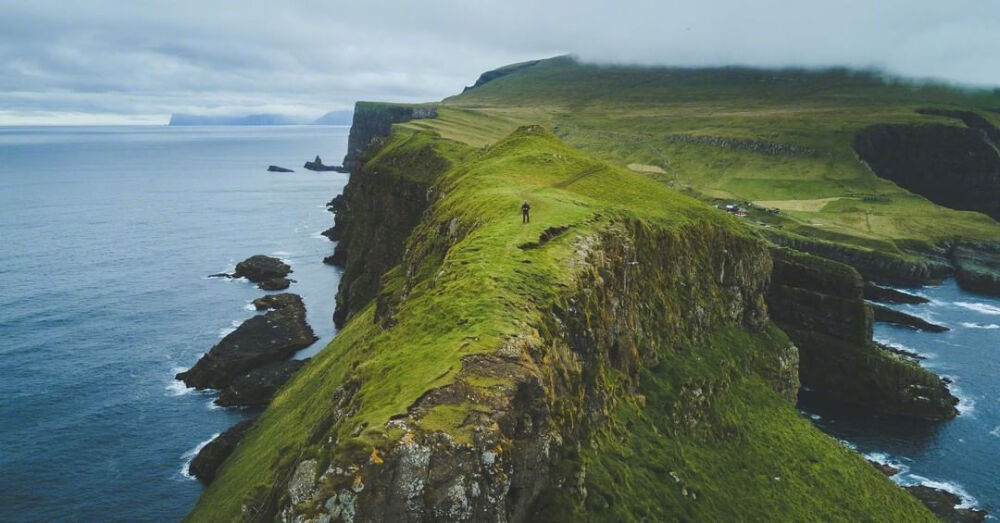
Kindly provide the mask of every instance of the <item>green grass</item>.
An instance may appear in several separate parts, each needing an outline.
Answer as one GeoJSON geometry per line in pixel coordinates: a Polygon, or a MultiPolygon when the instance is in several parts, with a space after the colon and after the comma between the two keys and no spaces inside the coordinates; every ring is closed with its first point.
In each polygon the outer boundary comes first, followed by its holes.
{"type": "Polygon", "coordinates": [[[437,119],[411,122],[409,127],[435,130],[446,137],[478,147],[494,142],[521,124],[536,123],[554,130],[565,141],[620,166],[636,163],[660,166],[666,174],[650,174],[652,178],[690,188],[692,194],[734,200],[782,200],[794,233],[799,225],[837,234],[841,242],[862,245],[874,239],[893,250],[893,239],[935,243],[954,238],[1000,239],[1000,224],[982,214],[952,210],[934,204],[874,175],[856,157],[850,145],[854,132],[871,124],[933,122],[962,126],[958,120],[917,114],[916,108],[931,106],[974,110],[997,123],[1000,119],[984,108],[1000,106],[998,90],[963,90],[941,85],[887,81],[874,74],[836,69],[817,71],[727,68],[703,69],[583,66],[567,58],[554,58],[510,74],[442,102],[437,119]],[[795,146],[794,154],[768,154],[689,141],[709,136],[795,146]],[[863,194],[876,194],[890,201],[876,205],[831,205],[811,212],[796,211],[799,201],[827,198],[851,198],[863,194]]]}
{"type": "MultiPolygon", "coordinates": [[[[399,128],[370,165],[405,171],[408,164],[419,178],[421,151],[431,146],[454,165],[435,185],[439,198],[412,235],[402,264],[383,277],[379,299],[395,304],[395,326],[386,329],[375,318],[374,303],[361,312],[283,389],[201,497],[190,519],[198,521],[237,520],[242,505],[279,494],[295,463],[307,458],[353,463],[389,447],[402,433],[385,429],[388,419],[406,412],[425,392],[453,382],[465,355],[495,351],[504,339],[547,322],[547,307],[574,285],[575,272],[567,269],[576,251],[572,239],[605,231],[612,222],[624,220],[661,231],[708,230],[749,241],[750,234],[740,222],[653,179],[604,162],[566,144],[538,127],[521,129],[485,149],[475,150],[429,134],[399,128]],[[551,226],[570,226],[569,232],[536,249],[520,249],[551,226]],[[532,202],[533,223],[521,225],[518,210],[523,199],[532,202]]],[[[927,515],[886,479],[804,421],[758,377],[746,377],[746,369],[760,366],[750,355],[788,345],[782,333],[771,330],[761,339],[726,330],[701,357],[682,351],[642,375],[645,409],[632,399],[618,403],[610,426],[579,459],[591,463],[589,485],[607,500],[607,507],[595,507],[594,519],[633,519],[640,514],[739,518],[737,502],[746,504],[747,514],[809,517],[813,512],[833,517],[880,514],[879,510],[914,521],[927,515]],[[701,381],[725,384],[720,399],[701,412],[716,425],[736,429],[740,439],[729,441],[726,433],[688,431],[665,435],[660,424],[671,397],[675,404],[682,384],[701,381]],[[665,480],[659,464],[683,470],[682,480],[703,498],[699,508],[685,508],[677,492],[659,491],[665,480]],[[772,473],[786,477],[786,483],[768,483],[772,473]],[[814,454],[822,459],[818,466],[802,457],[814,454]],[[848,495],[858,482],[867,492],[848,495]]],[[[461,424],[474,403],[435,406],[421,421],[422,430],[447,430],[459,443],[471,441],[461,424]]],[[[677,297],[661,296],[669,307],[683,307],[677,297]]]]}

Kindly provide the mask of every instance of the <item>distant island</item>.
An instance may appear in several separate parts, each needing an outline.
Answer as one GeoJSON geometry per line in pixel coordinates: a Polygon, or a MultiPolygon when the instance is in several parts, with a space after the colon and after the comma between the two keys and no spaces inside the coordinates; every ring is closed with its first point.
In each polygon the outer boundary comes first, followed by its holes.
{"type": "Polygon", "coordinates": [[[316,119],[312,119],[296,116],[277,114],[224,115],[199,115],[178,113],[171,115],[168,126],[264,126],[287,125],[350,125],[353,115],[353,110],[337,110],[328,112],[316,119]]]}

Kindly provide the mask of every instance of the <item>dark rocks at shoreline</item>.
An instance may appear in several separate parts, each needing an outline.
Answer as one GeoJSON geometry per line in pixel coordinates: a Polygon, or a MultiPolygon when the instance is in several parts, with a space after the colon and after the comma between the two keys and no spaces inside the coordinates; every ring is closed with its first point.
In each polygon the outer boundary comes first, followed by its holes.
{"type": "Polygon", "coordinates": [[[294,171],[294,170],[274,165],[270,165],[267,169],[268,172],[289,173],[295,172],[294,171]]]}
{"type": "Polygon", "coordinates": [[[336,214],[343,211],[347,209],[347,202],[346,198],[342,192],[336,196],[327,203],[326,206],[329,211],[336,214]]]}
{"type": "Polygon", "coordinates": [[[226,388],[237,378],[259,367],[288,359],[297,351],[314,343],[318,338],[306,321],[306,310],[300,296],[292,294],[283,294],[268,301],[273,309],[264,314],[250,318],[225,337],[206,354],[190,369],[177,375],[176,379],[183,381],[187,386],[202,389],[214,388],[219,389],[226,388]]]}
{"type": "Polygon", "coordinates": [[[925,357],[916,352],[904,349],[890,345],[878,342],[874,342],[875,345],[880,348],[889,352],[914,360],[914,361],[926,359],[925,357]]]}
{"type": "Polygon", "coordinates": [[[248,280],[257,284],[262,290],[281,290],[287,288],[292,281],[285,277],[292,272],[291,267],[277,258],[261,255],[255,255],[237,264],[232,277],[244,277],[248,280]]]}
{"type": "Polygon", "coordinates": [[[919,304],[930,302],[926,298],[889,288],[879,286],[867,281],[864,288],[864,297],[868,300],[886,303],[919,304]]]}
{"type": "Polygon", "coordinates": [[[234,379],[230,385],[220,393],[214,404],[221,406],[262,406],[268,404],[280,388],[297,373],[308,360],[287,360],[280,362],[272,363],[256,369],[234,379]]]}
{"type": "Polygon", "coordinates": [[[883,473],[887,476],[893,476],[897,474],[901,471],[900,469],[888,464],[879,462],[866,458],[867,461],[877,469],[883,473]]]}
{"type": "Polygon", "coordinates": [[[931,323],[921,318],[911,315],[880,305],[874,304],[870,304],[874,313],[874,317],[875,321],[894,324],[931,332],[944,332],[950,330],[949,328],[931,323]]]}
{"type": "Polygon", "coordinates": [[[348,173],[348,170],[341,166],[333,166],[325,165],[320,157],[317,155],[314,160],[305,162],[303,167],[308,170],[320,172],[326,172],[328,171],[344,173],[348,173]]]}
{"type": "Polygon", "coordinates": [[[238,444],[255,421],[255,419],[250,419],[235,424],[203,447],[189,464],[188,472],[206,485],[212,482],[218,469],[228,456],[232,454],[238,444]]]}
{"type": "Polygon", "coordinates": [[[322,261],[326,264],[341,268],[344,268],[346,264],[346,252],[341,249],[336,249],[334,253],[324,258],[322,261]]]}
{"type": "Polygon", "coordinates": [[[976,522],[984,521],[987,515],[987,511],[976,509],[958,508],[962,500],[956,495],[946,491],[923,485],[913,485],[903,487],[920,501],[933,513],[944,521],[957,523],[976,522]]]}

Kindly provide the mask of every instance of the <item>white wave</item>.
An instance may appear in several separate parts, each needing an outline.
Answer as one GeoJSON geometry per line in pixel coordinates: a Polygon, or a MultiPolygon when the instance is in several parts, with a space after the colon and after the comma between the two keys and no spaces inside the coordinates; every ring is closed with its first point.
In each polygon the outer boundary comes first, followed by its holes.
{"type": "Polygon", "coordinates": [[[972,302],[954,302],[955,305],[984,314],[993,315],[1000,315],[1000,306],[997,306],[984,303],[972,302]]]}
{"type": "Polygon", "coordinates": [[[290,256],[292,256],[292,254],[286,251],[276,251],[271,253],[271,257],[272,256],[280,258],[284,258],[290,256]]]}
{"type": "Polygon", "coordinates": [[[937,358],[935,354],[914,349],[910,347],[887,338],[877,336],[873,336],[873,341],[874,341],[892,348],[916,354],[926,359],[932,359],[937,358]]]}
{"type": "Polygon", "coordinates": [[[816,421],[821,420],[821,416],[817,414],[810,414],[809,416],[811,419],[816,421]]]}
{"type": "MultiPolygon", "coordinates": [[[[170,396],[181,396],[195,391],[196,389],[192,387],[187,387],[181,380],[171,379],[170,383],[166,387],[167,390],[170,396]]],[[[175,376],[177,374],[186,370],[185,368],[179,367],[174,367],[171,371],[171,376],[175,376]]]]}
{"type": "Polygon", "coordinates": [[[214,433],[211,437],[197,445],[193,448],[184,453],[181,457],[184,462],[181,469],[180,474],[187,479],[197,479],[189,473],[189,467],[191,462],[204,447],[220,435],[220,433],[214,433]]]}
{"type": "Polygon", "coordinates": [[[215,403],[215,398],[212,398],[206,405],[207,409],[210,410],[216,410],[224,408],[225,407],[220,406],[215,403]]]}
{"type": "Polygon", "coordinates": [[[909,470],[909,466],[900,462],[899,460],[893,458],[886,453],[880,452],[872,452],[864,454],[864,457],[870,461],[883,465],[890,466],[898,470],[897,474],[906,474],[909,470]]]}
{"type": "Polygon", "coordinates": [[[956,508],[971,508],[978,505],[978,501],[973,497],[960,485],[956,483],[945,481],[935,481],[919,475],[914,474],[910,474],[909,477],[914,483],[941,490],[954,494],[960,498],[960,503],[956,508]]]}
{"type": "Polygon", "coordinates": [[[977,329],[986,329],[990,330],[995,329],[1000,329],[1000,325],[996,324],[981,324],[970,322],[962,322],[961,325],[966,328],[977,329]]]}
{"type": "Polygon", "coordinates": [[[840,443],[844,446],[852,450],[857,451],[858,448],[856,444],[853,443],[843,439],[840,439],[839,442],[840,443]]]}
{"type": "Polygon", "coordinates": [[[223,328],[219,330],[219,337],[222,338],[235,331],[243,322],[238,320],[232,320],[230,327],[223,328]]]}
{"type": "Polygon", "coordinates": [[[959,379],[953,376],[943,375],[941,376],[951,381],[948,385],[949,390],[959,401],[956,407],[960,415],[970,414],[974,411],[976,403],[975,399],[964,395],[961,388],[954,383],[959,379]]]}
{"type": "Polygon", "coordinates": [[[244,306],[244,310],[254,312],[257,310],[253,303],[251,302],[249,303],[248,303],[244,306]]]}
{"type": "Polygon", "coordinates": [[[1000,425],[998,425],[991,431],[989,433],[994,436],[999,437],[1000,437],[1000,425]]]}

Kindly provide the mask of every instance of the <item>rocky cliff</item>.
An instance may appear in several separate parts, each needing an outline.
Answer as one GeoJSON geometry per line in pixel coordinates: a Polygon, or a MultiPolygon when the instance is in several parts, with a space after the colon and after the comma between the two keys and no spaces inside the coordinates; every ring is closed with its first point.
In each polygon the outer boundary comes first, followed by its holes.
{"type": "Polygon", "coordinates": [[[860,158],[867,163],[878,176],[891,180],[906,189],[923,196],[931,201],[954,209],[978,211],[1000,221],[1000,152],[985,129],[938,124],[905,125],[872,125],[857,133],[852,144],[860,158]]]}
{"type": "MultiPolygon", "coordinates": [[[[769,319],[766,302],[773,265],[768,248],[729,217],[639,175],[614,168],[565,145],[541,128],[528,126],[481,152],[427,134],[401,130],[365,154],[355,176],[371,183],[348,197],[347,250],[382,257],[377,265],[346,254],[347,268],[362,262],[365,290],[349,300],[344,330],[282,390],[225,464],[194,510],[191,520],[418,521],[853,519],[862,517],[929,521],[929,513],[876,470],[802,419],[792,406],[798,386],[799,350],[769,319]],[[370,231],[378,238],[404,238],[401,248],[375,252],[350,231],[370,231]],[[387,221],[386,206],[408,192],[423,195],[411,210],[387,221]],[[522,226],[516,212],[524,198],[533,202],[534,223],[522,226]],[[400,177],[426,185],[400,190],[400,177]]],[[[855,316],[854,331],[870,330],[870,317],[855,316]]],[[[836,295],[846,311],[857,311],[848,298],[836,295]]]]}
{"type": "Polygon", "coordinates": [[[414,105],[368,102],[357,102],[354,110],[352,123],[348,139],[348,150],[343,162],[343,168],[352,173],[357,165],[358,158],[363,149],[375,138],[388,136],[393,124],[423,118],[432,118],[437,115],[434,105],[414,105]]]}
{"type": "Polygon", "coordinates": [[[873,314],[863,297],[864,282],[858,273],[846,265],[784,248],[772,249],[774,272],[767,300],[770,313],[775,321],[799,347],[801,358],[799,369],[802,385],[835,400],[863,406],[879,412],[931,419],[946,419],[955,417],[957,400],[948,390],[941,378],[914,363],[879,348],[872,341],[873,314]]]}

